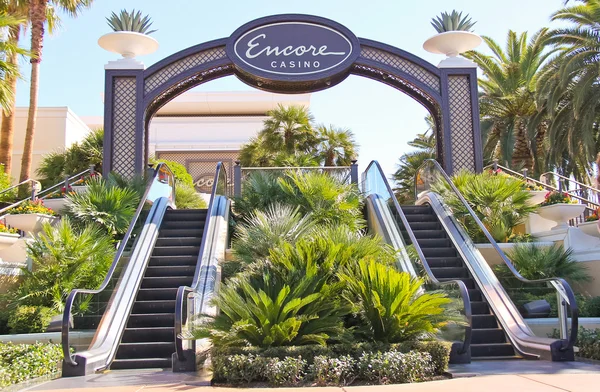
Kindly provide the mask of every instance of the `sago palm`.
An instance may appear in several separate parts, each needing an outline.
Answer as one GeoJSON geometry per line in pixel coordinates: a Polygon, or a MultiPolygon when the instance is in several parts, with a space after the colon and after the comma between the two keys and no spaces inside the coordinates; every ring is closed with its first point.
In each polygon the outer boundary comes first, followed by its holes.
{"type": "Polygon", "coordinates": [[[423,281],[413,278],[407,273],[397,271],[392,267],[381,264],[373,260],[368,261],[363,260],[358,263],[358,267],[354,273],[344,273],[340,275],[341,282],[347,286],[346,298],[363,322],[357,328],[356,332],[369,339],[386,343],[396,343],[420,338],[437,333],[446,323],[444,315],[444,307],[452,302],[441,293],[420,293],[423,281]]]}
{"type": "Polygon", "coordinates": [[[518,34],[512,31],[508,32],[506,47],[504,51],[499,44],[490,37],[483,37],[484,41],[492,52],[492,56],[475,51],[465,53],[464,56],[472,60],[483,70],[484,76],[479,82],[481,88],[480,101],[480,108],[482,120],[482,129],[485,136],[484,153],[486,157],[499,159],[504,164],[516,169],[524,168],[533,169],[537,172],[543,171],[545,167],[544,159],[545,151],[543,142],[547,125],[544,121],[539,121],[539,127],[528,133],[529,122],[538,110],[535,99],[535,89],[540,69],[554,51],[545,49],[549,30],[545,28],[537,32],[528,40],[527,33],[518,34]]]}
{"type": "Polygon", "coordinates": [[[319,146],[319,152],[324,166],[349,166],[354,159],[356,159],[358,152],[357,146],[353,134],[350,130],[337,128],[331,125],[328,127],[322,125],[317,128],[317,132],[320,139],[319,146]]]}
{"type": "Polygon", "coordinates": [[[24,146],[19,181],[29,180],[31,173],[32,157],[37,115],[40,64],[42,60],[42,52],[45,30],[44,26],[48,21],[48,8],[52,7],[75,17],[84,9],[90,7],[94,0],[29,0],[29,11],[31,27],[31,56],[30,96],[28,114],[24,146]]]}

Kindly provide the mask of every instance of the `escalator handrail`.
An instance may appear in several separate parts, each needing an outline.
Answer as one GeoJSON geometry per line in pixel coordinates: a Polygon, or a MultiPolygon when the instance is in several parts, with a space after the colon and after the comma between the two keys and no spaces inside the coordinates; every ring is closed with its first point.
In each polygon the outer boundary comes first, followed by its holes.
{"type": "Polygon", "coordinates": [[[440,282],[434,275],[429,266],[424,254],[410,225],[388,181],[378,161],[373,160],[368,166],[363,173],[363,178],[365,178],[370,168],[375,166],[385,185],[385,186],[393,201],[394,207],[402,222],[413,245],[430,282],[437,286],[441,286],[455,284],[458,286],[463,303],[465,316],[468,325],[465,328],[465,336],[461,348],[457,353],[462,354],[469,352],[472,338],[472,313],[470,297],[466,286],[464,282],[457,279],[440,282]]]}
{"type": "MultiPolygon", "coordinates": [[[[485,226],[478,217],[472,208],[437,161],[433,159],[427,159],[417,170],[415,176],[415,185],[418,184],[417,179],[421,171],[427,166],[432,166],[442,177],[456,196],[464,206],[478,226],[482,231],[492,246],[517,280],[527,284],[536,283],[551,283],[556,287],[559,294],[567,303],[571,310],[571,329],[569,337],[566,341],[564,339],[560,339],[563,343],[560,349],[562,351],[568,350],[574,346],[577,337],[578,329],[578,321],[579,311],[573,290],[567,282],[562,278],[555,278],[557,277],[530,280],[523,277],[514,266],[498,245],[485,226]],[[557,287],[560,286],[562,290],[557,287]]],[[[418,191],[416,185],[415,188],[415,196],[417,197],[418,191]]],[[[562,312],[559,312],[559,317],[563,317],[562,312]]]]}
{"type": "Polygon", "coordinates": [[[183,303],[185,298],[187,298],[186,294],[193,293],[197,293],[197,286],[200,280],[200,273],[203,266],[203,262],[205,254],[209,245],[209,233],[213,211],[218,207],[216,200],[218,196],[227,196],[227,192],[228,188],[226,183],[221,185],[225,188],[225,195],[219,195],[218,191],[220,183],[220,177],[223,176],[227,180],[227,175],[226,170],[222,162],[218,162],[216,168],[204,228],[194,276],[193,280],[190,286],[179,286],[176,297],[174,321],[175,346],[177,358],[181,361],[185,360],[183,345],[183,340],[181,336],[183,325],[183,303]]]}
{"type": "Polygon", "coordinates": [[[67,298],[64,309],[61,332],[61,343],[65,362],[72,366],[77,366],[77,362],[74,361],[70,352],[69,337],[71,313],[74,300],[78,294],[98,294],[105,290],[110,282],[122,256],[125,248],[130,239],[136,224],[139,218],[153,186],[157,182],[171,184],[171,201],[174,202],[175,188],[175,178],[173,173],[166,163],[159,163],[154,170],[152,177],[148,179],[148,184],[133,217],[126,233],[121,241],[111,265],[104,280],[99,288],[94,290],[90,289],[73,289],[67,298]],[[167,179],[161,178],[161,175],[167,173],[167,179]]]}

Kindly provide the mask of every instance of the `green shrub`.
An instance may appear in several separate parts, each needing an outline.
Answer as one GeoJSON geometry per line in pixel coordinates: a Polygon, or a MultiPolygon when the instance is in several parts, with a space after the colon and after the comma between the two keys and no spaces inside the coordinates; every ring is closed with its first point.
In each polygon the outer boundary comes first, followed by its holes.
{"type": "Polygon", "coordinates": [[[193,185],[191,186],[186,183],[177,180],[175,188],[175,203],[178,209],[205,209],[208,207],[206,201],[202,197],[195,189],[193,185]]]}
{"type": "Polygon", "coordinates": [[[591,330],[580,327],[576,344],[577,347],[579,347],[579,351],[578,355],[582,357],[596,360],[600,360],[600,329],[591,330]]]}
{"type": "Polygon", "coordinates": [[[228,356],[216,356],[211,359],[211,363],[214,380],[224,381],[228,383],[237,384],[244,382],[249,383],[252,381],[262,379],[267,360],[263,357],[252,354],[245,355],[243,354],[237,354],[228,356]]]}
{"type": "Polygon", "coordinates": [[[41,233],[32,240],[27,246],[27,254],[32,260],[32,270],[24,269],[23,280],[15,290],[9,293],[12,306],[26,305],[50,307],[57,312],[62,312],[65,298],[75,288],[96,289],[103,280],[113,260],[115,250],[111,239],[98,229],[89,225],[81,229],[73,227],[69,219],[64,217],[55,227],[45,224],[41,233]]]}
{"type": "Polygon", "coordinates": [[[593,297],[586,300],[584,305],[582,306],[580,305],[582,309],[582,317],[600,317],[600,296],[595,296],[597,297],[593,297]]]}
{"type": "Polygon", "coordinates": [[[184,165],[177,162],[168,160],[160,159],[151,159],[150,163],[154,164],[161,163],[165,163],[171,170],[176,180],[189,186],[194,187],[194,182],[192,176],[188,172],[184,165]]]}
{"type": "Polygon", "coordinates": [[[242,188],[242,196],[234,199],[234,210],[242,220],[246,219],[257,210],[265,211],[270,204],[288,204],[288,197],[282,189],[278,180],[278,176],[273,173],[267,172],[253,172],[243,181],[242,188]]]}
{"type": "Polygon", "coordinates": [[[330,385],[348,385],[352,383],[357,376],[357,362],[352,356],[347,355],[336,358],[331,358],[324,356],[320,356],[314,357],[312,366],[310,368],[311,377],[319,386],[330,385]]]}
{"type": "MultiPolygon", "coordinates": [[[[0,191],[3,191],[11,186],[11,180],[10,173],[5,173],[5,166],[2,164],[0,164],[0,191]]],[[[0,202],[7,202],[15,200],[17,193],[16,189],[0,194],[0,202]]]]}
{"type": "Polygon", "coordinates": [[[32,345],[23,344],[3,343],[0,342],[0,387],[3,388],[30,379],[43,376],[58,374],[63,356],[61,345],[36,343],[32,345]]]}
{"type": "MultiPolygon", "coordinates": [[[[510,176],[498,175],[487,172],[478,174],[466,171],[462,171],[452,177],[453,182],[490,233],[496,242],[506,243],[515,234],[514,229],[525,220],[530,213],[535,211],[537,207],[529,204],[530,193],[523,189],[523,182],[510,176]]],[[[471,217],[467,209],[444,181],[433,185],[432,190],[440,194],[446,203],[452,210],[455,217],[464,227],[474,242],[489,242],[471,217]]]]}
{"type": "Polygon", "coordinates": [[[296,385],[303,381],[306,374],[305,369],[307,365],[307,362],[301,358],[286,357],[285,359],[272,358],[267,362],[264,368],[264,375],[270,384],[277,386],[291,386],[296,385]]]}
{"type": "Polygon", "coordinates": [[[11,333],[17,334],[30,333],[37,333],[44,332],[49,324],[52,317],[58,313],[49,308],[40,306],[28,306],[26,305],[17,307],[10,315],[8,319],[8,325],[10,328],[11,333]]]}
{"type": "Polygon", "coordinates": [[[398,271],[391,267],[380,264],[374,261],[361,260],[356,271],[343,274],[339,277],[349,291],[348,301],[353,307],[354,312],[360,316],[362,323],[356,327],[356,332],[362,337],[386,343],[396,343],[421,338],[426,334],[435,334],[447,321],[444,312],[444,306],[452,302],[441,293],[419,293],[423,281],[413,278],[407,273],[398,271]]]}
{"type": "Polygon", "coordinates": [[[428,353],[413,351],[407,353],[403,353],[396,351],[382,352],[363,354],[358,361],[358,370],[360,378],[382,384],[404,383],[422,381],[434,375],[431,357],[428,353]]]}

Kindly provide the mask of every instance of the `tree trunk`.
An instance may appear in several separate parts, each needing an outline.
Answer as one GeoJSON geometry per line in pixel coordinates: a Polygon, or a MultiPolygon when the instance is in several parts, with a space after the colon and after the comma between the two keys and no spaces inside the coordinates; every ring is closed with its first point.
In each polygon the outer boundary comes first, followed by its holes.
{"type": "MultiPolygon", "coordinates": [[[[7,78],[6,83],[9,89],[13,94],[13,99],[9,111],[4,110],[2,114],[2,132],[0,138],[0,164],[4,164],[5,173],[6,173],[10,176],[12,168],[13,141],[14,137],[15,114],[16,106],[16,97],[17,77],[12,78],[7,78]]],[[[13,44],[17,47],[20,34],[20,26],[15,26],[10,28],[9,35],[9,43],[13,44]]],[[[12,53],[6,58],[7,63],[11,64],[18,65],[18,56],[16,53],[12,53]]]]}
{"type": "Polygon", "coordinates": [[[525,122],[521,120],[517,120],[517,124],[515,124],[515,144],[513,153],[512,158],[512,169],[526,168],[531,172],[533,164],[532,153],[528,142],[527,131],[525,122]]]}
{"type": "Polygon", "coordinates": [[[37,112],[38,93],[39,81],[39,69],[43,45],[44,27],[46,16],[47,0],[32,0],[30,4],[31,36],[31,50],[32,56],[31,61],[30,94],[30,98],[24,148],[21,164],[20,181],[28,180],[31,175],[32,158],[37,112]]]}
{"type": "Polygon", "coordinates": [[[546,149],[544,144],[548,127],[548,122],[544,121],[537,127],[536,138],[536,144],[534,168],[534,173],[533,173],[536,177],[542,174],[542,172],[546,170],[546,149]]]}
{"type": "Polygon", "coordinates": [[[334,166],[335,154],[336,153],[332,150],[330,150],[326,152],[326,157],[325,161],[324,166],[334,166]]]}

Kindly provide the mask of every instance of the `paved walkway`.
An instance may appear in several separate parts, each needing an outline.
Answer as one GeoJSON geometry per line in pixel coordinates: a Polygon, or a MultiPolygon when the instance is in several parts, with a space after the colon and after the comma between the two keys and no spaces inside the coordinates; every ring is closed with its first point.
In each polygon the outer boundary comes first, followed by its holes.
{"type": "Polygon", "coordinates": [[[24,389],[26,391],[59,391],[72,392],[76,391],[101,392],[164,392],[168,391],[179,392],[240,392],[247,391],[258,392],[262,391],[291,392],[384,392],[401,391],[430,392],[434,391],[455,392],[492,392],[496,391],[507,392],[537,391],[549,392],[570,391],[577,392],[600,391],[600,366],[596,364],[580,362],[561,363],[541,361],[480,361],[468,365],[452,366],[450,372],[457,378],[423,383],[382,386],[363,386],[311,388],[280,388],[276,389],[250,388],[228,388],[212,387],[201,377],[194,373],[173,373],[169,371],[153,370],[129,371],[115,371],[83,377],[63,378],[24,389]]]}

